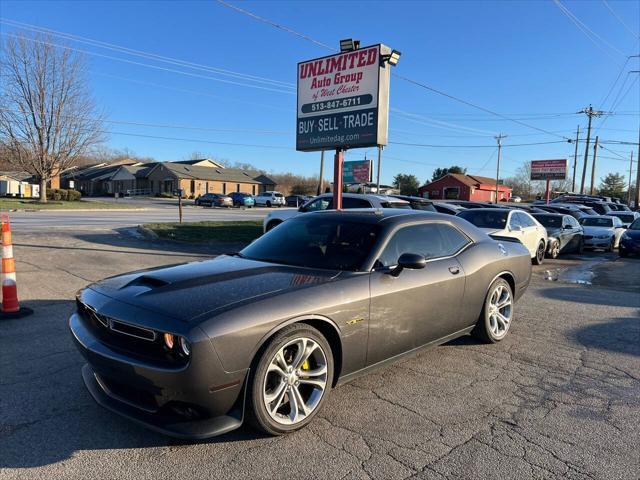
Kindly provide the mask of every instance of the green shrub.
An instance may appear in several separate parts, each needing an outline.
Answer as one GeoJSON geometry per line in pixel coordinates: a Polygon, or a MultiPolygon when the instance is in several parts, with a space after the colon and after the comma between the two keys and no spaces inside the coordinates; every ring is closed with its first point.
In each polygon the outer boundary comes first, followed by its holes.
{"type": "Polygon", "coordinates": [[[59,201],[79,201],[81,198],[81,193],[77,191],[69,189],[47,189],[46,195],[48,200],[59,201]]]}

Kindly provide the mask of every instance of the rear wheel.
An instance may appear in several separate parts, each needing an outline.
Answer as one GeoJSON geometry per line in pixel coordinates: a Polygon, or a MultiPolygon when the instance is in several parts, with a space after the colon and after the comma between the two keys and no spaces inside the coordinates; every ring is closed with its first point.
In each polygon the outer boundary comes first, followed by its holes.
{"type": "Polygon", "coordinates": [[[320,332],[311,326],[304,324],[292,324],[277,333],[254,364],[250,378],[249,413],[249,421],[258,428],[272,435],[279,435],[297,430],[307,425],[320,410],[330,391],[333,379],[333,360],[331,348],[320,332]]]}
{"type": "Polygon", "coordinates": [[[553,242],[555,243],[551,246],[548,254],[549,258],[555,259],[559,256],[560,252],[560,247],[559,242],[553,242]]]}
{"type": "Polygon", "coordinates": [[[270,201],[267,201],[266,204],[266,206],[270,208],[272,205],[270,201]]]}
{"type": "Polygon", "coordinates": [[[481,315],[472,333],[474,336],[487,343],[495,343],[503,339],[507,334],[513,319],[513,295],[511,287],[507,281],[502,278],[497,278],[491,285],[487,294],[481,315]]]}
{"type": "Polygon", "coordinates": [[[609,246],[606,251],[609,252],[613,252],[615,247],[615,238],[612,238],[609,246]]]}
{"type": "Polygon", "coordinates": [[[542,239],[538,245],[536,252],[535,257],[533,257],[532,262],[536,265],[540,265],[543,263],[545,254],[545,243],[542,239]]]}
{"type": "Polygon", "coordinates": [[[580,238],[577,249],[577,253],[582,254],[584,253],[584,239],[582,238],[580,238]]]}

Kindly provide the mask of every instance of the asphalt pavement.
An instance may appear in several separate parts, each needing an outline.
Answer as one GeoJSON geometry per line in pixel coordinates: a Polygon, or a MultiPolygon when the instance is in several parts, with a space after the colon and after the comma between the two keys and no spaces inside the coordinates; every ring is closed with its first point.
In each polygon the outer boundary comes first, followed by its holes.
{"type": "MultiPolygon", "coordinates": [[[[85,390],[79,372],[83,362],[68,334],[67,320],[74,307],[74,293],[92,281],[130,270],[211,257],[215,250],[151,242],[108,229],[52,230],[49,234],[16,228],[14,239],[21,301],[35,310],[33,317],[0,321],[0,479],[30,479],[287,478],[304,479],[505,478],[639,479],[640,461],[640,259],[618,259],[615,255],[595,253],[536,266],[532,284],[516,308],[516,320],[508,337],[497,345],[484,345],[466,337],[402,361],[332,391],[323,411],[306,429],[283,437],[265,437],[247,427],[212,440],[190,443],[166,438],[137,426],[97,406],[85,390]]],[[[131,222],[130,217],[112,221],[120,226],[131,222]]]]}

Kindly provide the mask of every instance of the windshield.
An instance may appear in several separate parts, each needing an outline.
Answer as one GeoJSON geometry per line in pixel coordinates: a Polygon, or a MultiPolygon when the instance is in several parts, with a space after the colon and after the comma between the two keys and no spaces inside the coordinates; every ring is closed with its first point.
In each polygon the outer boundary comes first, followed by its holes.
{"type": "Polygon", "coordinates": [[[595,217],[586,217],[581,219],[580,223],[584,226],[591,227],[602,227],[611,228],[613,225],[613,219],[609,218],[595,217]]]}
{"type": "Polygon", "coordinates": [[[638,218],[627,228],[630,230],[639,230],[640,232],[640,218],[638,218]]]}
{"type": "Polygon", "coordinates": [[[322,214],[314,214],[301,216],[287,221],[267,233],[241,251],[240,256],[253,260],[305,267],[336,270],[359,271],[377,239],[378,229],[377,224],[342,221],[326,217],[322,214]]]}
{"type": "Polygon", "coordinates": [[[479,228],[502,229],[506,228],[507,218],[509,211],[491,210],[483,210],[471,209],[459,213],[458,216],[465,219],[479,228]]]}
{"type": "Polygon", "coordinates": [[[533,215],[536,220],[541,223],[544,227],[555,228],[562,228],[562,217],[555,216],[549,215],[533,215]]]}
{"type": "Polygon", "coordinates": [[[626,223],[630,223],[634,221],[634,215],[632,214],[618,214],[614,215],[617,216],[622,222],[626,223]]]}

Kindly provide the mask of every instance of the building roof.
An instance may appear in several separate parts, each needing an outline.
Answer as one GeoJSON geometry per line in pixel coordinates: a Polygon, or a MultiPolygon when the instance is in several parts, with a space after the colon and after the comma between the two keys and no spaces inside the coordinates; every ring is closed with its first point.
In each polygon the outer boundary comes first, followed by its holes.
{"type": "Polygon", "coordinates": [[[220,168],[224,168],[224,166],[218,162],[209,158],[203,158],[199,159],[196,159],[176,161],[170,163],[175,163],[189,165],[198,165],[211,167],[212,166],[220,168]],[[207,165],[211,163],[213,165],[207,165]]]}
{"type": "MultiPolygon", "coordinates": [[[[475,175],[470,175],[450,173],[438,179],[423,186],[424,187],[428,187],[432,184],[441,181],[447,177],[451,177],[462,183],[467,186],[477,188],[481,185],[489,185],[495,187],[496,183],[495,179],[493,178],[475,175]]],[[[503,185],[498,185],[499,188],[507,189],[511,190],[511,187],[503,185]]]]}
{"type": "Polygon", "coordinates": [[[175,162],[165,162],[160,164],[170,171],[179,178],[188,179],[209,180],[213,180],[225,182],[271,184],[275,184],[275,181],[260,172],[247,170],[227,168],[216,168],[186,164],[175,162]]]}
{"type": "Polygon", "coordinates": [[[17,181],[25,181],[30,180],[33,176],[31,173],[23,171],[0,171],[0,176],[7,177],[17,181]]]}

